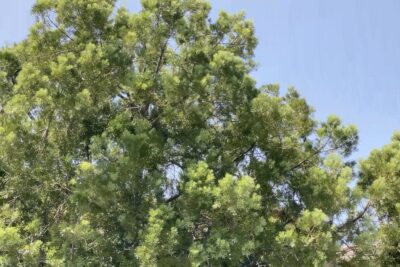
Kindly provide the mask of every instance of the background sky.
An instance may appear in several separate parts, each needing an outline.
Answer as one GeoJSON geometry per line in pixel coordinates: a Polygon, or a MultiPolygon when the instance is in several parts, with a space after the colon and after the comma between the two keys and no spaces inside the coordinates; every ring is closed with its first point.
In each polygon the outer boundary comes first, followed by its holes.
{"type": "MultiPolygon", "coordinates": [[[[259,43],[255,59],[260,64],[254,75],[260,84],[269,83],[279,83],[283,89],[294,85],[298,90],[316,110],[315,117],[323,121],[329,114],[335,114],[341,117],[345,123],[355,124],[359,130],[360,138],[359,151],[353,156],[357,159],[366,157],[371,150],[388,143],[393,132],[400,129],[400,55],[400,0],[337,0],[333,1],[315,0],[211,0],[213,18],[222,9],[230,12],[245,11],[248,18],[254,22],[259,43]]],[[[10,45],[23,39],[26,35],[34,19],[29,11],[35,0],[0,0],[0,46],[10,45]]],[[[140,9],[139,0],[123,0],[119,1],[133,11],[140,9]]]]}

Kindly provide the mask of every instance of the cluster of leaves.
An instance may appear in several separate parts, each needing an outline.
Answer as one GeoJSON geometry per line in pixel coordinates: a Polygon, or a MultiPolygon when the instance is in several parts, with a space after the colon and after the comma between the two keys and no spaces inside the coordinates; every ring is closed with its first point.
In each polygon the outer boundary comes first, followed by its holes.
{"type": "Polygon", "coordinates": [[[348,187],[354,180],[353,162],[347,159],[357,145],[358,137],[355,126],[346,126],[334,115],[321,124],[312,118],[313,111],[292,87],[282,96],[277,85],[258,86],[250,74],[254,68],[253,53],[257,43],[252,23],[242,14],[230,15],[222,11],[214,22],[209,18],[210,4],[202,0],[142,0],[142,10],[131,14],[124,8],[115,9],[115,0],[38,0],[32,10],[37,19],[26,40],[0,52],[0,264],[6,266],[320,266],[328,263],[363,264],[367,261],[392,265],[399,264],[399,183],[398,178],[400,138],[394,138],[393,144],[373,154],[363,164],[358,186],[348,187]],[[372,207],[377,211],[380,228],[367,216],[372,207]],[[343,255],[344,245],[350,243],[357,256],[343,255]],[[371,241],[380,249],[367,249],[371,241]],[[365,209],[359,210],[365,199],[369,200],[365,209]]]}

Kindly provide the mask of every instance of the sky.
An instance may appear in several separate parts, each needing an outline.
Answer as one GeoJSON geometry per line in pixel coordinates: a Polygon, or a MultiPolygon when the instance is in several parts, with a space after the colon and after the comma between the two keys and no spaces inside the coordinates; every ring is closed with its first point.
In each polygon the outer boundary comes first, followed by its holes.
{"type": "MultiPolygon", "coordinates": [[[[210,16],[215,17],[221,9],[231,12],[245,11],[247,18],[254,22],[259,43],[255,56],[258,67],[253,74],[259,84],[279,83],[283,89],[293,85],[315,110],[315,119],[324,120],[331,114],[339,115],[345,124],[354,124],[358,127],[360,138],[359,149],[354,155],[355,159],[366,158],[372,149],[381,147],[389,142],[393,132],[400,129],[400,31],[399,0],[338,0],[332,1],[316,0],[210,0],[213,8],[210,16]]],[[[0,46],[10,45],[25,38],[35,18],[29,13],[34,0],[0,0],[0,46]]],[[[138,11],[140,6],[137,0],[121,0],[120,4],[126,5],[130,10],[138,11]]]]}

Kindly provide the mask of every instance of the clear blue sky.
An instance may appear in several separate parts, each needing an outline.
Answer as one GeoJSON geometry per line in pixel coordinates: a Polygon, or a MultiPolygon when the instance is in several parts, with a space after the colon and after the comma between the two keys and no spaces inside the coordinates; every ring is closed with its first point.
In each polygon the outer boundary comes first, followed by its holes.
{"type": "MultiPolygon", "coordinates": [[[[283,88],[294,85],[315,109],[317,119],[324,119],[330,114],[337,114],[347,123],[353,123],[359,128],[360,136],[359,151],[355,154],[355,158],[366,157],[371,150],[388,143],[393,131],[400,129],[400,15],[400,0],[337,0],[333,1],[317,0],[212,0],[213,10],[211,15],[215,16],[221,8],[230,12],[243,10],[255,24],[259,45],[256,51],[256,59],[260,66],[254,74],[259,83],[279,83],[283,88]]],[[[0,46],[23,40],[34,18],[29,13],[34,0],[0,0],[0,46]]],[[[122,0],[131,10],[139,10],[139,5],[137,0],[122,0]]]]}

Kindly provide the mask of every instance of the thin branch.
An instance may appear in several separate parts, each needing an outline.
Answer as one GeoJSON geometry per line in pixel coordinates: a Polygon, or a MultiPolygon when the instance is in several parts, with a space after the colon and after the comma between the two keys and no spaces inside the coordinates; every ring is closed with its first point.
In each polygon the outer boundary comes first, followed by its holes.
{"type": "Polygon", "coordinates": [[[181,196],[181,192],[179,192],[179,193],[165,200],[166,203],[169,203],[177,199],[181,196]]]}
{"type": "Polygon", "coordinates": [[[162,63],[164,56],[167,46],[169,39],[170,38],[167,38],[161,50],[161,51],[157,64],[156,68],[155,73],[158,74],[161,68],[162,63]]]}
{"type": "Polygon", "coordinates": [[[174,160],[169,160],[171,163],[172,164],[177,166],[183,170],[184,168],[184,166],[180,163],[174,160]]]}
{"type": "Polygon", "coordinates": [[[45,129],[43,134],[42,137],[46,142],[47,140],[47,139],[49,132],[50,127],[52,122],[53,116],[54,115],[51,115],[48,122],[46,129],[45,129]]]}
{"type": "Polygon", "coordinates": [[[255,148],[256,144],[257,143],[252,143],[248,149],[244,151],[234,158],[233,162],[237,163],[242,160],[245,155],[255,148]]]}
{"type": "Polygon", "coordinates": [[[69,39],[72,41],[74,41],[74,39],[68,35],[66,31],[62,29],[54,22],[53,21],[49,16],[50,15],[46,14],[46,17],[52,26],[53,26],[63,34],[69,39]]]}
{"type": "Polygon", "coordinates": [[[341,225],[337,227],[337,231],[340,231],[347,226],[355,223],[359,220],[363,218],[366,213],[371,206],[371,204],[369,201],[362,211],[358,213],[355,217],[351,218],[349,218],[346,222],[341,225]]]}
{"type": "Polygon", "coordinates": [[[315,151],[309,156],[303,160],[291,167],[288,171],[289,172],[290,172],[300,167],[305,163],[312,159],[314,157],[321,153],[325,147],[329,144],[330,138],[328,138],[326,142],[315,151]]]}

